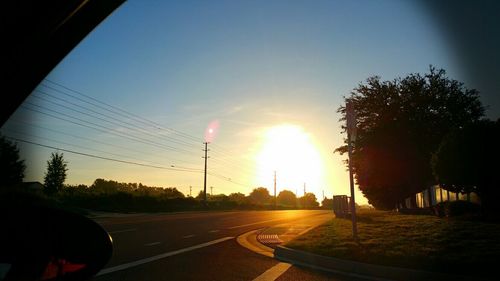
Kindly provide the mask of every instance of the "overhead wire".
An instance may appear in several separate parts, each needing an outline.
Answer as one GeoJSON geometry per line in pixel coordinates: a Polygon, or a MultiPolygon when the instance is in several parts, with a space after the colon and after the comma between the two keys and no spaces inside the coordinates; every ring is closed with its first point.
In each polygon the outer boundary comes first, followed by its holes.
{"type": "MultiPolygon", "coordinates": [[[[167,127],[115,106],[106,103],[56,82],[49,79],[44,79],[44,81],[75,94],[71,94],[59,89],[45,83],[39,84],[44,87],[65,95],[73,99],[80,101],[109,113],[123,117],[129,120],[150,126],[151,128],[158,129],[168,132],[170,135],[160,135],[169,138],[168,141],[187,146],[192,145],[188,141],[199,143],[200,139],[189,134],[167,127]],[[170,133],[185,139],[186,141],[173,138],[170,133]],[[81,96],[94,102],[91,102],[75,95],[81,96]]],[[[44,109],[78,121],[78,122],[72,121],[52,114],[31,108],[25,107],[25,109],[44,114],[51,117],[77,125],[112,134],[145,144],[161,148],[168,149],[178,152],[182,149],[157,143],[150,140],[144,139],[128,135],[129,136],[118,135],[126,133],[116,131],[107,127],[48,108],[44,109]],[[80,122],[86,123],[87,124],[78,123],[80,122]],[[92,126],[86,125],[91,124],[92,126]],[[95,126],[100,128],[92,127],[95,126]]],[[[121,124],[126,124],[142,131],[142,133],[159,138],[158,136],[146,133],[148,131],[134,124],[103,113],[61,98],[38,89],[37,92],[79,108],[92,112],[121,123],[120,125],[113,122],[75,109],[43,98],[38,96],[33,96],[56,105],[105,122],[123,127],[133,130],[121,124]]],[[[237,171],[242,175],[249,174],[255,174],[255,171],[242,164],[221,157],[211,160],[215,162],[216,167],[230,167],[238,169],[228,169],[228,171],[237,171]]],[[[214,154],[226,156],[228,158],[235,157],[228,153],[225,149],[218,145],[212,144],[217,148],[214,154]]],[[[246,186],[233,180],[232,179],[210,171],[211,175],[227,180],[235,184],[246,186]]],[[[29,105],[41,108],[39,105],[27,103],[29,105]]],[[[193,153],[192,151],[182,150],[185,152],[193,153]]],[[[174,160],[181,162],[178,158],[174,160]]]]}
{"type": "MultiPolygon", "coordinates": [[[[24,132],[22,132],[8,128],[8,129],[5,130],[19,135],[23,135],[31,138],[43,140],[51,142],[74,147],[92,151],[100,153],[103,153],[119,157],[128,158],[129,160],[140,161],[144,161],[136,158],[121,154],[114,153],[107,151],[87,147],[72,143],[64,142],[59,140],[55,140],[50,138],[39,136],[38,136],[24,132]]],[[[180,166],[176,165],[175,167],[182,169],[191,170],[196,170],[202,172],[203,172],[203,170],[198,168],[193,168],[180,166]]],[[[149,162],[149,164],[154,165],[164,165],[164,164],[152,162],[150,161],[146,161],[144,162],[149,162]]],[[[4,130],[6,129],[1,129],[4,130]]]]}
{"type": "MultiPolygon", "coordinates": [[[[158,154],[150,154],[147,152],[138,150],[130,147],[126,147],[101,141],[92,138],[84,137],[86,136],[77,135],[61,131],[55,129],[33,124],[13,118],[9,121],[24,125],[25,126],[29,126],[33,128],[36,128],[48,131],[65,136],[68,136],[80,140],[85,140],[89,142],[92,142],[108,146],[125,150],[129,152],[132,151],[140,154],[141,155],[146,155],[150,157],[158,158],[158,154]]],[[[194,163],[182,160],[168,158],[168,160],[176,160],[177,162],[181,162],[189,164],[194,164],[194,163]]],[[[166,159],[165,157],[162,157],[162,161],[166,159]]]]}
{"type": "Polygon", "coordinates": [[[111,134],[115,135],[139,142],[179,153],[179,151],[183,151],[189,154],[194,154],[194,152],[181,149],[167,145],[162,144],[139,137],[133,136],[130,135],[105,126],[100,125],[86,120],[69,115],[59,111],[25,101],[21,106],[23,108],[46,115],[51,117],[83,126],[81,123],[73,122],[63,118],[38,110],[31,108],[26,106],[26,104],[32,106],[40,108],[47,111],[61,115],[65,117],[73,119],[92,125],[92,126],[84,126],[86,127],[98,130],[102,132],[111,134]],[[96,129],[93,125],[102,129],[96,129]]]}
{"type": "Polygon", "coordinates": [[[141,122],[145,124],[153,125],[157,128],[169,131],[174,133],[185,138],[193,140],[197,142],[201,141],[201,139],[186,133],[184,133],[172,128],[166,127],[158,123],[137,115],[128,111],[124,110],[120,108],[106,103],[96,99],[79,91],[70,88],[59,83],[46,78],[43,80],[55,85],[79,95],[104,105],[108,107],[121,112],[128,116],[127,118],[133,117],[137,121],[141,122]]]}
{"type": "MultiPolygon", "coordinates": [[[[151,134],[150,132],[137,125],[133,124],[103,113],[97,111],[61,98],[40,90],[36,90],[34,91],[66,103],[71,105],[91,112],[105,117],[127,125],[135,128],[135,129],[152,136],[163,139],[167,141],[186,146],[192,147],[194,144],[190,143],[167,136],[158,134],[158,135],[151,134]]],[[[36,95],[32,95],[32,97],[46,101],[53,104],[67,108],[71,108],[71,107],[59,104],[42,97],[36,95]]],[[[120,125],[131,130],[135,130],[123,125],[120,125]]]]}

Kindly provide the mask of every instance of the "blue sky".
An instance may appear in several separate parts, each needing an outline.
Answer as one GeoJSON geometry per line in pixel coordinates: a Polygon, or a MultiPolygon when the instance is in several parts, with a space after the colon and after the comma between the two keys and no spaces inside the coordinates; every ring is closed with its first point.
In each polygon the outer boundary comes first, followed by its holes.
{"type": "MultiPolygon", "coordinates": [[[[424,8],[409,1],[128,1],[103,22],[48,75],[48,79],[124,110],[201,139],[209,123],[218,119],[219,127],[209,161],[210,170],[240,184],[209,176],[209,186],[214,186],[214,193],[249,192],[257,185],[272,187],[272,171],[263,170],[256,156],[266,149],[266,139],[273,127],[292,126],[317,150],[321,172],[302,176],[316,196],[348,193],[348,176],[342,161],[346,157],[331,153],[343,141],[336,111],[343,101],[342,97],[368,77],[376,75],[389,80],[410,73],[427,71],[430,64],[447,70],[449,76],[467,83],[455,53],[445,40],[445,36],[424,8]]],[[[121,159],[130,158],[142,163],[154,163],[168,167],[172,165],[202,169],[202,143],[180,138],[185,145],[170,143],[172,147],[182,147],[191,153],[169,151],[55,119],[46,115],[19,109],[2,129],[4,134],[59,147],[121,159]]],[[[90,184],[98,177],[157,186],[176,186],[185,194],[191,186],[196,194],[202,185],[202,174],[173,172],[112,162],[65,153],[70,168],[67,182],[90,184]]],[[[139,133],[59,106],[54,103],[70,105],[52,97],[72,99],[57,91],[70,92],[45,81],[27,101],[33,109],[38,105],[100,124],[132,136],[139,133]]],[[[19,143],[28,167],[25,180],[42,180],[46,161],[53,150],[19,143]]],[[[299,189],[299,184],[282,178],[278,188],[299,189]]],[[[150,141],[158,131],[152,130],[140,136],[150,141]]],[[[72,101],[85,107],[90,106],[77,100],[72,101]]],[[[367,201],[358,193],[362,203],[367,201]]]]}

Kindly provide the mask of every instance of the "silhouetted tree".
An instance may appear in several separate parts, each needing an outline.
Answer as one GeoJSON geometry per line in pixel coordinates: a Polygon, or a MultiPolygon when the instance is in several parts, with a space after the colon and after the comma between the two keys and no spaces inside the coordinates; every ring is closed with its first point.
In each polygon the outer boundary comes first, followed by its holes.
{"type": "Polygon", "coordinates": [[[499,198],[500,192],[500,182],[498,179],[498,164],[496,164],[500,159],[500,119],[495,122],[487,120],[483,120],[455,130],[451,132],[448,136],[444,138],[439,148],[432,158],[432,168],[437,181],[444,188],[450,191],[463,193],[472,192],[476,192],[481,199],[484,211],[491,213],[500,213],[500,205],[496,202],[499,198]]]}
{"type": "Polygon", "coordinates": [[[104,179],[98,178],[93,183],[90,187],[90,191],[97,193],[102,193],[106,194],[115,193],[119,191],[122,191],[118,182],[112,180],[108,180],[110,181],[104,179]]]}
{"type": "Polygon", "coordinates": [[[159,187],[162,196],[163,196],[167,198],[185,198],[185,195],[181,192],[175,187],[173,187],[163,188],[159,187]]]}
{"type": "Polygon", "coordinates": [[[63,154],[55,153],[51,153],[51,158],[47,162],[47,171],[45,175],[44,182],[44,186],[46,194],[52,194],[56,193],[63,188],[66,177],[67,167],[67,162],[63,158],[63,154]]]}
{"type": "Polygon", "coordinates": [[[296,208],[297,206],[297,198],[295,194],[291,191],[287,190],[283,190],[278,194],[277,199],[277,204],[286,207],[291,207],[296,208]]]}
{"type": "Polygon", "coordinates": [[[270,203],[271,197],[267,188],[261,187],[259,187],[254,189],[253,190],[249,195],[249,197],[248,197],[251,203],[258,205],[262,205],[270,203]]]}
{"type": "Polygon", "coordinates": [[[321,207],[324,209],[334,210],[333,209],[333,199],[331,198],[324,198],[321,203],[321,207]]]}
{"type": "Polygon", "coordinates": [[[316,208],[320,205],[319,204],[314,193],[306,193],[305,195],[299,198],[299,203],[301,207],[302,208],[307,209],[316,208]]]}
{"type": "MultiPolygon", "coordinates": [[[[201,200],[204,200],[204,194],[203,190],[200,190],[198,194],[195,198],[195,199],[203,201],[201,200]]],[[[210,195],[211,194],[207,193],[207,201],[208,199],[210,195]]]]}
{"type": "MultiPolygon", "coordinates": [[[[479,99],[478,92],[464,87],[463,83],[447,78],[444,70],[437,70],[431,66],[430,72],[424,75],[411,74],[404,78],[399,78],[392,81],[381,81],[380,77],[375,76],[367,79],[365,84],[358,85],[345,100],[353,104],[357,117],[357,138],[353,146],[353,168],[357,183],[360,189],[372,205],[378,208],[391,209],[405,198],[423,190],[435,183],[430,164],[431,155],[438,147],[443,137],[453,128],[459,127],[478,120],[484,115],[484,109],[479,99]]],[[[345,120],[345,106],[341,106],[338,111],[342,116],[341,121],[345,120]]],[[[347,145],[335,149],[342,154],[347,152],[347,145]]]]}
{"type": "Polygon", "coordinates": [[[23,160],[20,159],[19,152],[17,145],[7,140],[2,136],[0,136],[0,186],[4,187],[13,186],[22,183],[24,176],[24,172],[26,167],[23,160]]]}
{"type": "Polygon", "coordinates": [[[245,204],[247,200],[246,201],[246,196],[242,193],[236,192],[238,193],[232,193],[228,196],[230,201],[234,202],[238,205],[240,205],[245,204]]]}

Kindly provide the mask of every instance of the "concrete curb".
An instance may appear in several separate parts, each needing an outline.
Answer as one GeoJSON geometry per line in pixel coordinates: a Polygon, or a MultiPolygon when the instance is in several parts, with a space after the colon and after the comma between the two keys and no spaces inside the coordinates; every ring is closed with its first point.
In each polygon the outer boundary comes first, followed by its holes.
{"type": "Polygon", "coordinates": [[[466,277],[425,271],[370,264],[322,256],[281,246],[277,246],[274,251],[275,258],[281,261],[312,268],[350,276],[364,278],[374,280],[397,280],[412,281],[445,280],[463,281],[478,280],[489,280],[487,279],[481,279],[476,276],[470,276],[466,277]]]}
{"type": "Polygon", "coordinates": [[[256,253],[272,258],[274,258],[273,249],[262,244],[258,241],[257,240],[257,235],[264,229],[258,229],[243,234],[238,236],[236,240],[242,246],[256,253]]]}

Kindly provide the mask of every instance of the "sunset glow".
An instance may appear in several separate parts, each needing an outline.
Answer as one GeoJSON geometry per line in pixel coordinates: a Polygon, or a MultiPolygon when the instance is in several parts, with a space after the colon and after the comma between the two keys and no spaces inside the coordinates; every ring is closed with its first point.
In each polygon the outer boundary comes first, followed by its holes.
{"type": "Polygon", "coordinates": [[[279,190],[286,189],[295,192],[297,189],[302,196],[304,182],[308,186],[307,192],[317,192],[320,188],[319,186],[322,181],[322,174],[323,166],[320,155],[312,141],[311,136],[300,127],[295,125],[284,124],[272,127],[265,132],[264,142],[260,151],[256,157],[258,173],[264,177],[276,171],[279,178],[279,190]]]}

